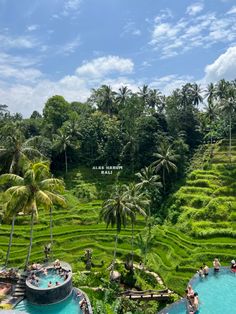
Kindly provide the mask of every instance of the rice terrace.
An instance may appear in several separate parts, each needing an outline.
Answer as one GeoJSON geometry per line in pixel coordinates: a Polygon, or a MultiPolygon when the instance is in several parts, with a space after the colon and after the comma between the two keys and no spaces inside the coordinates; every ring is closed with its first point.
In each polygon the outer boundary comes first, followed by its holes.
{"type": "Polygon", "coordinates": [[[92,6],[89,1],[73,0],[57,0],[50,3],[35,1],[30,4],[25,0],[20,3],[0,1],[1,17],[0,78],[0,309],[3,313],[56,314],[219,314],[234,313],[236,292],[236,54],[235,38],[236,7],[230,1],[216,0],[213,5],[204,1],[185,0],[177,5],[168,0],[165,4],[150,0],[150,7],[142,0],[138,4],[132,0],[124,8],[122,0],[111,1],[101,0],[92,6]]]}

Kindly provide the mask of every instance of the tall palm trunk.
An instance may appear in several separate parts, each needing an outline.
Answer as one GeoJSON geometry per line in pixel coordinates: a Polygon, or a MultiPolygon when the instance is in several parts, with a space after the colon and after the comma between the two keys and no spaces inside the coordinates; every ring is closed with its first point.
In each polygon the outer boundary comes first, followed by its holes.
{"type": "Polygon", "coordinates": [[[133,267],[134,253],[134,224],[132,221],[132,233],[131,248],[132,248],[131,255],[132,269],[133,267]]]}
{"type": "Polygon", "coordinates": [[[213,138],[212,134],[213,132],[213,128],[211,124],[211,135],[210,139],[211,147],[210,157],[212,160],[213,156],[213,138]]]}
{"type": "Polygon", "coordinates": [[[68,167],[67,162],[67,158],[66,147],[64,151],[65,159],[65,165],[66,173],[67,175],[68,167]]]}
{"type": "Polygon", "coordinates": [[[231,164],[231,153],[232,139],[232,133],[231,135],[232,129],[232,123],[231,112],[229,115],[229,159],[231,164]]]}
{"type": "Polygon", "coordinates": [[[16,151],[13,156],[13,158],[10,166],[9,173],[13,174],[14,172],[14,174],[18,174],[18,167],[20,156],[19,157],[19,153],[20,152],[16,151]]]}
{"type": "MultiPolygon", "coordinates": [[[[52,253],[53,241],[53,228],[52,213],[52,205],[50,208],[50,242],[51,246],[50,247],[52,253]]],[[[51,257],[54,255],[51,253],[52,255],[51,257]]]]}
{"type": "Polygon", "coordinates": [[[29,262],[31,253],[33,238],[33,233],[34,217],[34,212],[32,209],[31,218],[30,233],[30,244],[29,244],[27,256],[25,264],[25,270],[27,269],[29,262]]]}
{"type": "Polygon", "coordinates": [[[118,232],[115,237],[115,243],[114,252],[112,264],[112,278],[113,276],[114,270],[116,259],[117,246],[118,240],[118,232]]]}
{"type": "Polygon", "coordinates": [[[9,241],[8,248],[6,256],[5,265],[5,267],[7,267],[10,253],[12,242],[13,235],[14,231],[14,227],[16,216],[17,215],[14,215],[12,220],[11,231],[9,241]]]}
{"type": "Polygon", "coordinates": [[[163,187],[164,195],[166,191],[165,180],[165,167],[163,167],[163,187]]]}

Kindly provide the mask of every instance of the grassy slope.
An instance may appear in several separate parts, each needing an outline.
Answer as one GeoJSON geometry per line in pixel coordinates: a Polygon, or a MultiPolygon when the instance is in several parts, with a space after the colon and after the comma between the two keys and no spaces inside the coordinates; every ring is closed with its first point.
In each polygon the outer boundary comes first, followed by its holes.
{"type": "MultiPolygon", "coordinates": [[[[235,183],[236,139],[233,143],[234,158],[231,167],[227,166],[227,142],[215,145],[214,156],[212,166],[207,163],[209,149],[205,151],[205,156],[201,151],[193,163],[195,169],[189,175],[184,186],[175,193],[171,210],[180,211],[179,219],[176,226],[167,225],[154,227],[152,231],[153,235],[152,247],[148,254],[148,264],[150,269],[160,273],[167,285],[178,292],[183,293],[186,284],[196,270],[203,262],[207,262],[211,267],[212,260],[216,255],[220,257],[221,261],[226,264],[235,256],[236,246],[236,239],[234,231],[235,203],[235,183]]],[[[68,191],[67,196],[69,208],[54,211],[54,236],[55,240],[54,257],[66,260],[72,264],[74,270],[84,269],[84,265],[81,259],[85,248],[92,248],[94,264],[99,264],[103,259],[106,267],[112,259],[115,230],[105,228],[104,224],[98,221],[98,215],[103,200],[96,199],[87,203],[82,203],[68,191]]],[[[29,239],[29,230],[28,221],[24,216],[17,220],[25,225],[18,224],[16,228],[10,261],[12,265],[22,264],[26,255],[27,246],[29,239]]],[[[39,221],[35,226],[32,260],[43,260],[43,244],[49,243],[49,214],[41,211],[39,221]]],[[[109,191],[115,180],[115,176],[102,177],[97,173],[81,169],[83,179],[89,188],[101,195],[100,191],[109,191]]],[[[127,229],[121,233],[118,248],[118,256],[123,258],[130,250],[131,229],[127,229]]],[[[0,231],[0,246],[6,253],[10,226],[2,225],[0,231]]],[[[75,189],[76,184],[72,181],[75,176],[75,172],[71,172],[67,179],[67,187],[75,189]]],[[[136,228],[136,235],[140,232],[145,233],[143,220],[139,219],[136,228]]],[[[141,254],[136,245],[136,255],[141,254]]]]}
{"type": "Polygon", "coordinates": [[[159,272],[169,286],[182,294],[185,286],[189,279],[204,261],[211,267],[214,256],[219,256],[223,264],[228,265],[230,260],[235,257],[236,243],[236,183],[236,139],[234,138],[232,144],[232,162],[229,166],[228,147],[228,141],[224,140],[214,145],[214,155],[211,163],[209,159],[210,148],[207,146],[198,152],[192,163],[193,170],[189,174],[185,184],[172,196],[169,209],[172,217],[179,217],[175,225],[168,224],[162,227],[156,227],[153,231],[155,235],[154,247],[150,256],[149,263],[152,268],[159,272]]]}
{"type": "MultiPolygon", "coordinates": [[[[100,264],[103,260],[107,267],[112,260],[115,229],[106,229],[105,224],[99,221],[99,213],[103,201],[98,199],[97,196],[101,195],[101,191],[109,192],[116,179],[115,175],[109,176],[102,176],[98,171],[94,172],[83,168],[81,169],[83,183],[81,185],[83,186],[82,190],[87,189],[91,190],[94,200],[83,203],[67,189],[66,196],[68,208],[60,209],[55,209],[53,213],[54,255],[56,258],[63,259],[72,264],[74,270],[84,270],[84,264],[81,260],[85,249],[89,248],[93,249],[93,260],[95,264],[100,264]]],[[[22,266],[25,259],[29,241],[29,217],[18,217],[16,223],[10,259],[10,265],[15,266],[22,266]]],[[[49,226],[49,213],[44,211],[39,211],[39,218],[34,227],[34,238],[31,261],[42,261],[44,257],[42,246],[50,242],[49,226]]],[[[130,252],[131,234],[131,227],[121,232],[118,247],[118,256],[124,256],[130,252]]],[[[5,256],[7,248],[10,229],[10,225],[3,224],[0,228],[0,247],[3,251],[5,256]]],[[[80,181],[73,182],[77,171],[73,171],[67,176],[66,183],[67,187],[71,188],[80,185],[80,181]]],[[[135,229],[136,233],[143,229],[144,225],[144,220],[138,217],[135,229]]],[[[121,178],[120,182],[124,182],[127,178],[121,178]]],[[[76,192],[81,193],[81,189],[76,188],[76,192]]]]}

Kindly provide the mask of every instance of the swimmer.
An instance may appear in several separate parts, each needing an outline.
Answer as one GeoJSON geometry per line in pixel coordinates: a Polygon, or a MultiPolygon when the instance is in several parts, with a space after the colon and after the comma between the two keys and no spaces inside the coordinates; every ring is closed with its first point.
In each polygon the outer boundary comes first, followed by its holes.
{"type": "Polygon", "coordinates": [[[218,258],[215,258],[213,262],[214,271],[217,272],[219,272],[221,264],[220,263],[218,258]]]}
{"type": "Polygon", "coordinates": [[[209,267],[205,264],[203,264],[203,272],[205,276],[208,276],[209,272],[209,267]]]}

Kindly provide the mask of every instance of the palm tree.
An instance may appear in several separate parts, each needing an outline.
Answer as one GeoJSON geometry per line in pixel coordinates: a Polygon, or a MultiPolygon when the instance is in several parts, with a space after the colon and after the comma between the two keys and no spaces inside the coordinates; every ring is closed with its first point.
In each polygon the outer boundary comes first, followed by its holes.
{"type": "Polygon", "coordinates": [[[12,246],[12,242],[14,230],[15,221],[16,217],[20,210],[16,207],[12,208],[8,206],[8,202],[6,205],[6,215],[5,213],[6,218],[12,217],[12,221],[10,234],[8,246],[5,262],[5,268],[7,267],[9,259],[11,247],[12,246]]]}
{"type": "Polygon", "coordinates": [[[156,172],[162,170],[162,181],[164,193],[165,193],[166,189],[166,170],[169,174],[172,171],[177,172],[177,167],[175,163],[179,157],[172,148],[171,146],[164,142],[163,142],[160,146],[158,153],[154,153],[154,157],[158,159],[151,164],[154,168],[156,172]]]}
{"type": "Polygon", "coordinates": [[[220,107],[222,111],[223,112],[228,116],[229,122],[229,158],[231,164],[231,160],[232,154],[231,155],[232,138],[232,115],[236,107],[235,105],[236,101],[236,91],[234,87],[230,85],[228,85],[228,88],[225,97],[221,99],[220,107]]]}
{"type": "Polygon", "coordinates": [[[58,193],[63,193],[64,187],[62,180],[50,178],[49,165],[45,162],[39,162],[37,163],[32,163],[25,172],[23,177],[13,174],[4,174],[0,176],[0,183],[5,184],[11,184],[11,187],[6,190],[6,193],[8,197],[8,201],[6,205],[7,208],[10,213],[14,213],[16,208],[17,212],[21,211],[31,215],[30,230],[30,241],[25,266],[27,268],[29,261],[32,247],[34,219],[38,217],[38,209],[40,206],[47,209],[50,209],[50,236],[52,242],[52,227],[51,218],[52,208],[54,204],[65,206],[65,199],[58,193]]]}
{"type": "MultiPolygon", "coordinates": [[[[141,189],[141,191],[147,195],[148,195],[151,197],[152,197],[153,191],[160,190],[158,189],[162,188],[162,184],[160,181],[160,176],[154,174],[154,170],[150,165],[149,167],[142,168],[140,172],[136,173],[136,175],[138,178],[140,182],[136,184],[137,188],[141,189]]],[[[150,217],[150,206],[149,209],[148,217],[150,217]]]]}
{"type": "Polygon", "coordinates": [[[129,217],[131,222],[132,230],[132,238],[131,245],[132,249],[131,254],[131,259],[132,265],[133,267],[134,247],[134,226],[136,219],[136,214],[139,214],[143,216],[147,216],[143,208],[147,208],[149,204],[149,201],[145,193],[142,193],[137,185],[131,184],[126,188],[125,192],[127,199],[127,205],[130,209],[131,211],[127,213],[129,217]]]}
{"type": "MultiPolygon", "coordinates": [[[[112,264],[112,275],[113,275],[116,258],[117,244],[118,240],[118,236],[123,226],[125,228],[127,224],[128,220],[130,220],[133,226],[134,225],[136,210],[141,214],[145,215],[145,212],[140,208],[137,195],[136,194],[134,198],[134,191],[128,188],[124,185],[120,186],[121,185],[116,185],[114,190],[110,198],[103,203],[102,209],[100,213],[100,218],[103,219],[107,227],[111,225],[112,229],[116,225],[116,234],[115,239],[114,254],[112,264]]],[[[133,233],[133,227],[132,230],[133,233]]]]}
{"type": "Polygon", "coordinates": [[[195,84],[192,84],[191,91],[191,95],[193,103],[193,104],[195,107],[199,105],[199,104],[203,102],[203,97],[201,95],[202,89],[201,91],[200,85],[196,84],[198,83],[193,83],[195,84]]]}
{"type": "Polygon", "coordinates": [[[121,86],[118,93],[116,93],[116,101],[119,105],[120,109],[122,109],[123,108],[125,104],[127,99],[132,95],[132,91],[126,86],[121,86]]]}
{"type": "Polygon", "coordinates": [[[67,151],[68,147],[73,147],[73,145],[71,141],[72,137],[73,136],[66,131],[67,130],[59,129],[57,134],[54,135],[54,139],[53,148],[59,152],[60,153],[64,153],[65,170],[67,175],[68,169],[68,164],[67,151]]]}
{"type": "Polygon", "coordinates": [[[205,96],[207,99],[209,105],[213,103],[213,102],[216,97],[216,88],[214,84],[212,83],[208,84],[208,85],[205,92],[205,96]]]}
{"type": "Polygon", "coordinates": [[[17,174],[19,171],[19,166],[22,161],[24,163],[29,162],[29,159],[38,158],[44,158],[43,154],[40,153],[34,146],[34,138],[30,138],[26,140],[23,134],[20,129],[16,127],[15,123],[10,123],[4,128],[2,136],[3,136],[2,140],[3,144],[0,150],[0,156],[4,157],[5,159],[10,160],[9,172],[17,174]]]}
{"type": "MultiPolygon", "coordinates": [[[[213,138],[214,128],[214,124],[217,118],[218,108],[217,104],[213,102],[212,101],[208,101],[208,105],[206,107],[205,105],[206,113],[206,117],[210,124],[210,134],[211,152],[211,158],[213,155],[213,138]]],[[[209,98],[207,99],[209,100],[209,98]]]]}
{"type": "Polygon", "coordinates": [[[147,100],[149,91],[148,85],[143,85],[142,88],[139,88],[139,92],[137,94],[142,100],[143,101],[143,105],[146,105],[147,100]]]}
{"type": "Polygon", "coordinates": [[[94,89],[92,90],[92,94],[90,98],[91,103],[95,103],[99,110],[110,115],[111,116],[114,112],[115,110],[114,105],[115,101],[115,97],[116,93],[112,90],[111,86],[103,85],[98,89],[96,90],[94,89]]]}

